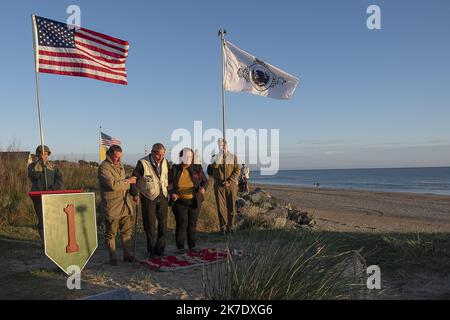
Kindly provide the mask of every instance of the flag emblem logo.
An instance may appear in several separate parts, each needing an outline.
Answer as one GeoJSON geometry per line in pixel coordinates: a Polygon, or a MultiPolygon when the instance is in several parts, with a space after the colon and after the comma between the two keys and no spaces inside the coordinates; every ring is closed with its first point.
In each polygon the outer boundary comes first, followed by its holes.
{"type": "Polygon", "coordinates": [[[244,78],[247,82],[251,83],[253,87],[257,90],[261,92],[265,91],[278,85],[282,85],[287,82],[284,78],[275,74],[266,63],[256,58],[252,64],[243,68],[239,68],[238,73],[239,78],[244,78]]]}

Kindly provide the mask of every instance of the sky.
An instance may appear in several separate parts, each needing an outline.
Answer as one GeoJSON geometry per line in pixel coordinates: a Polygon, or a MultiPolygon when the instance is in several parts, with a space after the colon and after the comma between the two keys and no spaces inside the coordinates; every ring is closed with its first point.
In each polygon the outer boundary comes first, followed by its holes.
{"type": "Polygon", "coordinates": [[[450,2],[446,0],[420,1],[364,1],[360,0],[324,1],[202,1],[18,1],[0,2],[0,34],[2,41],[0,91],[0,149],[15,145],[22,150],[34,150],[39,143],[34,64],[30,15],[34,14],[65,23],[69,15],[65,12],[69,5],[78,5],[81,10],[81,26],[129,41],[130,47],[127,63],[128,86],[122,86],[90,79],[44,74],[39,75],[44,136],[45,143],[51,147],[54,158],[96,160],[98,156],[99,125],[104,132],[121,140],[125,162],[132,164],[144,154],[145,145],[162,142],[169,148],[178,143],[171,140],[171,134],[177,127],[193,131],[194,121],[202,121],[203,128],[221,128],[221,72],[220,43],[216,33],[221,27],[227,30],[227,39],[244,50],[301,79],[292,100],[276,100],[243,93],[225,92],[226,128],[259,129],[280,129],[280,169],[362,168],[381,167],[450,166],[450,2]],[[369,30],[366,25],[368,5],[377,4],[381,10],[381,30],[369,30]]]}

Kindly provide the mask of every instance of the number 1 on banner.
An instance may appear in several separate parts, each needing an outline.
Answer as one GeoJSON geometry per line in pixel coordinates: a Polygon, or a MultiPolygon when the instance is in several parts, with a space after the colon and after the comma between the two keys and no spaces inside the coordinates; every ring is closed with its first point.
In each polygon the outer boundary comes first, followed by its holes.
{"type": "Polygon", "coordinates": [[[69,242],[67,246],[66,247],[66,253],[71,253],[78,252],[80,251],[79,246],[76,241],[75,230],[75,213],[74,206],[73,204],[69,204],[64,210],[67,216],[68,236],[69,242]]]}

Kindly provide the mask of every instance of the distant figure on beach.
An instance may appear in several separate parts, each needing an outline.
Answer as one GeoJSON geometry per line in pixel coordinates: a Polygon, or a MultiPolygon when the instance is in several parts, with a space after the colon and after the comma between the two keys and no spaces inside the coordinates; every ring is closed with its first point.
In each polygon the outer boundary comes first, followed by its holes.
{"type": "MultiPolygon", "coordinates": [[[[63,177],[57,166],[49,161],[49,157],[51,154],[50,148],[44,144],[44,151],[40,144],[36,149],[36,161],[32,163],[28,166],[28,176],[32,183],[31,190],[32,191],[61,190],[63,187],[63,177]]],[[[40,197],[33,197],[33,203],[36,214],[38,218],[38,230],[42,242],[44,242],[42,212],[42,201],[40,197]]]]}
{"type": "Polygon", "coordinates": [[[220,231],[224,233],[228,233],[233,230],[234,222],[234,217],[236,210],[237,185],[240,168],[237,162],[237,156],[229,152],[228,149],[227,141],[219,138],[218,143],[220,152],[213,156],[210,170],[214,179],[214,191],[218,216],[219,220],[220,231]]]}
{"type": "Polygon", "coordinates": [[[175,236],[178,253],[184,253],[185,240],[187,235],[187,243],[190,250],[196,250],[196,235],[197,223],[202,203],[204,199],[204,194],[208,185],[208,181],[200,164],[194,164],[194,158],[195,156],[193,150],[189,148],[185,148],[180,152],[181,164],[175,164],[169,172],[169,190],[171,201],[174,202],[172,209],[175,217],[176,225],[176,232],[175,236]]]}
{"type": "Polygon", "coordinates": [[[313,183],[313,187],[318,188],[319,188],[320,184],[318,182],[314,182],[316,183],[313,183]]]}
{"type": "Polygon", "coordinates": [[[105,227],[105,240],[109,255],[109,263],[113,266],[117,266],[118,262],[116,254],[116,237],[120,231],[123,254],[123,260],[126,262],[134,262],[135,258],[131,252],[131,238],[132,228],[131,217],[133,210],[133,206],[129,194],[130,186],[136,185],[136,177],[126,178],[124,168],[121,162],[122,152],[122,148],[117,145],[112,145],[108,150],[106,154],[106,158],[99,167],[98,174],[104,217],[105,227]]]}
{"type": "Polygon", "coordinates": [[[248,166],[244,163],[243,162],[241,169],[239,180],[240,188],[239,188],[241,192],[249,193],[248,183],[250,176],[250,171],[248,166]]]}

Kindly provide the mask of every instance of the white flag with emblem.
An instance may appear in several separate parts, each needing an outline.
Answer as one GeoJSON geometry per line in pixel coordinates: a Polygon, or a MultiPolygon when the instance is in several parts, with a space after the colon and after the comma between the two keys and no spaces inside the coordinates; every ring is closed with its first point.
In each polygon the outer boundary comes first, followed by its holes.
{"type": "Polygon", "coordinates": [[[299,79],[273,66],[258,59],[229,42],[225,40],[224,53],[225,64],[224,77],[224,89],[228,91],[239,92],[244,92],[277,99],[290,99],[298,85],[299,79]]]}

